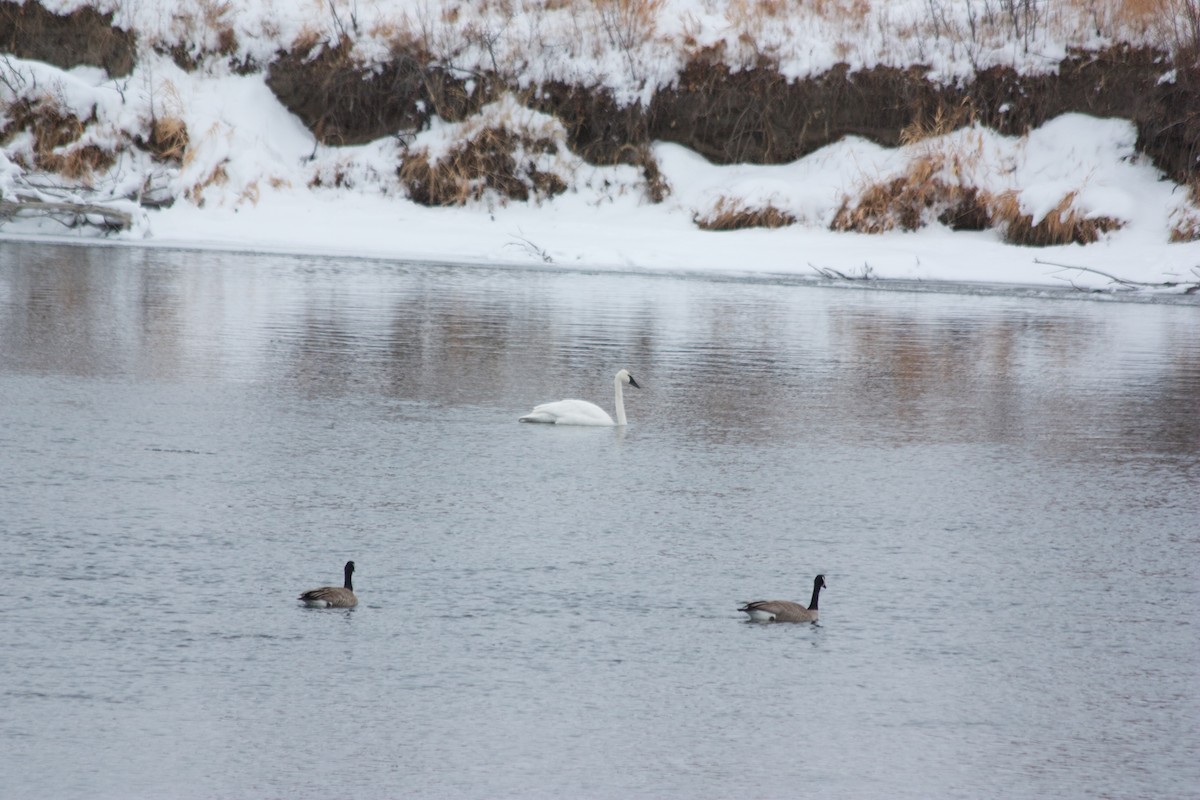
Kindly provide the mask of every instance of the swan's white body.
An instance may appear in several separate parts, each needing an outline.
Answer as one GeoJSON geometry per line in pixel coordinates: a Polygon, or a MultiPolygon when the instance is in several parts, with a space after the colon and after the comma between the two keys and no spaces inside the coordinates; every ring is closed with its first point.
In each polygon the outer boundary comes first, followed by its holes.
{"type": "Polygon", "coordinates": [[[578,399],[567,399],[538,405],[529,413],[519,418],[521,422],[584,426],[626,426],[626,416],[623,401],[623,385],[628,384],[636,388],[641,388],[627,370],[621,369],[614,378],[615,407],[617,416],[615,423],[608,413],[592,402],[578,399]]]}

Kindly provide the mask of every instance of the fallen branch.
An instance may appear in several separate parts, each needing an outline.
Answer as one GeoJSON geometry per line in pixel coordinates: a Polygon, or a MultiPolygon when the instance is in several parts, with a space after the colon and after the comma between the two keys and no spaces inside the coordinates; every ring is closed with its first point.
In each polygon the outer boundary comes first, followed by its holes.
{"type": "MultiPolygon", "coordinates": [[[[1108,279],[1118,285],[1132,289],[1141,288],[1158,288],[1162,289],[1182,287],[1187,287],[1184,291],[1185,295],[1200,292],[1200,268],[1193,267],[1192,272],[1197,275],[1198,281],[1175,281],[1151,282],[1136,281],[1119,277],[1095,268],[1051,262],[1038,259],[1033,259],[1036,264],[1056,267],[1065,270],[1075,270],[1099,275],[1108,279]]],[[[1073,287],[1082,290],[1079,286],[1073,287]]]]}
{"type": "Polygon", "coordinates": [[[52,217],[71,228],[81,224],[94,224],[89,217],[100,217],[103,223],[98,226],[110,231],[126,230],[132,226],[132,215],[127,212],[96,204],[23,200],[16,201],[0,200],[0,220],[7,219],[20,215],[38,215],[52,217]],[[65,221],[60,216],[67,217],[65,221]]]}

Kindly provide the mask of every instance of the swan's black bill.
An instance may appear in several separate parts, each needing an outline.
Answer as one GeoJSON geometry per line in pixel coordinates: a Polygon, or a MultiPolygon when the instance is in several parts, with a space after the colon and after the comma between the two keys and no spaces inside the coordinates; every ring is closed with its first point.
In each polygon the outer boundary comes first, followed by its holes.
{"type": "Polygon", "coordinates": [[[635,380],[631,374],[629,378],[629,383],[632,387],[637,388],[642,388],[635,380]]]}

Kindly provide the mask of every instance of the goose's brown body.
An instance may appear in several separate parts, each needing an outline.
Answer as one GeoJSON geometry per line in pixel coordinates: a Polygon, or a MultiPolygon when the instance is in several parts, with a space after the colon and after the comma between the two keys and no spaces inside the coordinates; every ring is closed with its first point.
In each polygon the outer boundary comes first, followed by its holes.
{"type": "Polygon", "coordinates": [[[344,587],[327,586],[307,591],[301,594],[298,599],[310,607],[319,608],[349,608],[357,606],[357,599],[352,586],[352,574],[355,568],[354,561],[348,561],[344,568],[344,587]]]}
{"type": "Polygon", "coordinates": [[[765,622],[816,622],[819,616],[818,607],[820,590],[825,587],[824,575],[818,575],[814,580],[814,586],[810,604],[807,608],[799,603],[784,600],[756,601],[747,604],[738,610],[748,614],[752,621],[765,622]]]}

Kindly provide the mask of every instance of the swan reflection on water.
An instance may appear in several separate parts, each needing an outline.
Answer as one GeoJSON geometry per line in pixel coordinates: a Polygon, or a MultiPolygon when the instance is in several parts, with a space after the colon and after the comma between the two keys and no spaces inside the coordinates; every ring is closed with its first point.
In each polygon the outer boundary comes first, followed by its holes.
{"type": "Polygon", "coordinates": [[[614,378],[614,390],[616,414],[616,422],[601,408],[592,402],[576,399],[567,399],[538,405],[529,413],[519,418],[521,422],[587,426],[626,426],[626,417],[623,400],[623,385],[627,384],[635,388],[641,388],[634,378],[626,369],[621,369],[614,378]]]}

